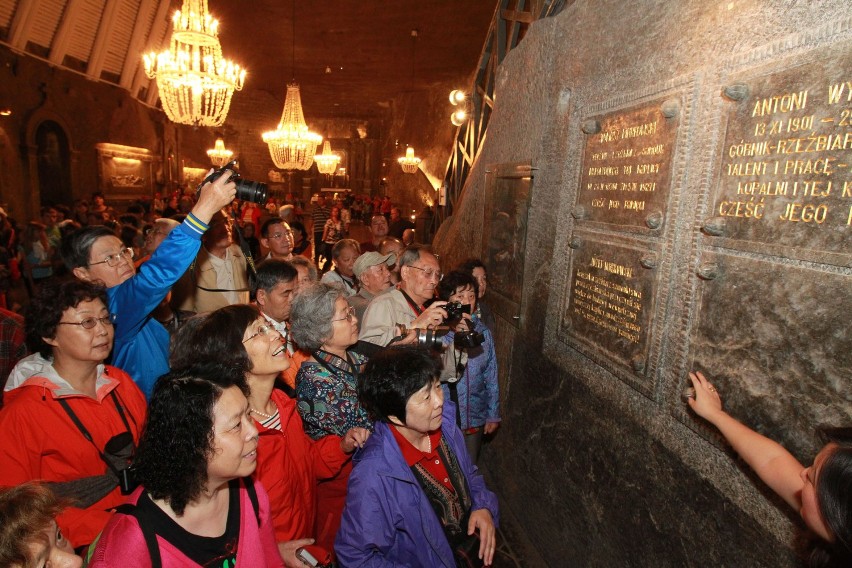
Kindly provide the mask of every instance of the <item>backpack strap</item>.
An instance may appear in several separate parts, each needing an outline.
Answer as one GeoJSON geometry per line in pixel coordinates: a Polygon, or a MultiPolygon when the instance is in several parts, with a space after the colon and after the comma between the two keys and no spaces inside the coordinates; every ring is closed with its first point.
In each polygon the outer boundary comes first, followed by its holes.
{"type": "Polygon", "coordinates": [[[116,512],[135,517],[147,546],[152,568],[162,568],[162,560],[156,534],[148,522],[146,521],[144,516],[138,514],[137,506],[134,504],[127,503],[114,508],[116,512]]]}
{"type": "Polygon", "coordinates": [[[259,501],[252,476],[247,477],[243,478],[243,483],[253,508],[258,526],[262,525],[259,513],[259,501]]]}

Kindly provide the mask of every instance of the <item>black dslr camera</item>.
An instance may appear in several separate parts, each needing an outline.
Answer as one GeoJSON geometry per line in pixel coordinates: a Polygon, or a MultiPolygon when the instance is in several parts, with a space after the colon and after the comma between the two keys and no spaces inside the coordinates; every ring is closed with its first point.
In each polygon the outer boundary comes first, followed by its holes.
{"type": "MultiPolygon", "coordinates": [[[[484,335],[471,329],[470,331],[456,331],[454,338],[454,346],[458,349],[478,348],[485,340],[484,335]]],[[[448,302],[444,307],[448,315],[444,322],[447,325],[452,327],[458,324],[463,317],[463,314],[471,314],[471,305],[458,302],[448,302]]]]}
{"type": "Polygon", "coordinates": [[[236,166],[237,160],[233,160],[207,176],[197,187],[197,194],[207,182],[213,182],[219,178],[226,170],[230,170],[232,173],[230,180],[236,183],[236,198],[244,201],[248,201],[260,204],[266,203],[268,196],[268,186],[262,182],[246,180],[241,177],[236,170],[236,166]]]}

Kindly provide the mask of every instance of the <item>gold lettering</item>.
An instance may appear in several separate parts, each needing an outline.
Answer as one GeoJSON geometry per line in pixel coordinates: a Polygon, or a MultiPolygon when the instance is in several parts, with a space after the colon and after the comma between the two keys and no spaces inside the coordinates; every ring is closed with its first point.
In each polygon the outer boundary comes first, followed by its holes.
{"type": "Polygon", "coordinates": [[[803,109],[807,103],[808,89],[797,93],[787,93],[780,95],[775,95],[762,99],[758,99],[753,107],[752,116],[764,116],[774,114],[778,112],[785,113],[803,109]]]}
{"type": "Polygon", "coordinates": [[[846,92],[846,102],[852,102],[852,82],[847,81],[830,85],[828,89],[828,104],[835,104],[840,103],[845,90],[846,92]]]}

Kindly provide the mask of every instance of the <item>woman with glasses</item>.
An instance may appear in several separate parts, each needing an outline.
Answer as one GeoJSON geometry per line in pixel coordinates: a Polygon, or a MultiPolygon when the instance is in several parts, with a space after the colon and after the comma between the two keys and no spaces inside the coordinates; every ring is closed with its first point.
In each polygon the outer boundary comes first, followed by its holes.
{"type": "Polygon", "coordinates": [[[59,527],[75,548],[90,544],[106,524],[111,514],[109,510],[123,502],[119,479],[125,474],[146,415],[145,398],[126,372],[104,363],[112,348],[115,316],[107,309],[107,299],[103,289],[87,282],[70,281],[60,284],[46,285],[33,300],[26,321],[27,339],[34,354],[20,361],[10,375],[0,422],[0,486],[13,486],[31,480],[45,481],[58,496],[75,502],[56,517],[59,527]]]}
{"type": "Polygon", "coordinates": [[[205,184],[200,193],[200,198],[183,223],[170,232],[148,261],[141,265],[137,274],[133,261],[133,254],[112,231],[102,226],[86,227],[63,239],[61,250],[63,261],[78,279],[103,284],[107,289],[108,307],[117,317],[116,323],[114,364],[126,370],[148,397],[157,378],[168,371],[169,332],[150,315],[187,269],[199,251],[201,240],[213,215],[233,200],[235,193],[235,184],[229,181],[230,171],[213,182],[205,184]]]}
{"type": "Polygon", "coordinates": [[[287,566],[301,566],[295,555],[298,548],[313,543],[317,481],[335,476],[348,459],[348,454],[365,442],[370,432],[363,428],[354,427],[341,434],[321,437],[315,441],[305,433],[301,417],[296,410],[296,402],[274,387],[276,379],[290,365],[283,338],[253,305],[232,305],[196,318],[189,328],[185,328],[175,337],[170,362],[175,369],[203,361],[243,369],[248,387],[248,401],[251,415],[259,432],[258,463],[255,478],[264,486],[270,497],[272,521],[280,553],[287,566]]]}
{"type": "MultiPolygon", "coordinates": [[[[311,357],[301,365],[296,378],[298,410],[305,424],[305,432],[316,440],[333,433],[341,436],[355,426],[372,430],[372,423],[358,401],[356,385],[357,378],[367,358],[349,349],[358,341],[358,320],[343,291],[327,284],[317,283],[299,291],[294,298],[290,318],[293,340],[303,349],[311,353],[311,357]]],[[[332,549],[346,493],[346,486],[351,467],[348,463],[338,476],[320,484],[318,489],[317,518],[317,542],[328,550],[332,549]]]]}

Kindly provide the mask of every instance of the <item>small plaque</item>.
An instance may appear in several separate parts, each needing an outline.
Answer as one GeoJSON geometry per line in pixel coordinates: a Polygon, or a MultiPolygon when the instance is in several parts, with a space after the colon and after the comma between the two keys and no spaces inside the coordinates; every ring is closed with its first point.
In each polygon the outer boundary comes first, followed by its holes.
{"type": "Polygon", "coordinates": [[[727,125],[717,179],[713,217],[726,220],[723,237],[822,252],[848,253],[852,226],[852,85],[848,71],[852,65],[852,56],[847,55],[741,81],[734,80],[723,92],[740,92],[742,97],[728,98],[727,125]]]}
{"type": "Polygon", "coordinates": [[[678,123],[677,114],[665,100],[588,119],[583,128],[586,138],[580,181],[577,208],[584,212],[581,219],[618,225],[660,229],[664,217],[671,179],[671,161],[678,123]]]}
{"type": "Polygon", "coordinates": [[[626,367],[631,375],[645,376],[649,325],[652,320],[655,269],[642,266],[643,258],[648,259],[648,251],[635,248],[614,245],[588,239],[579,249],[575,250],[568,291],[570,296],[561,324],[562,333],[567,334],[605,354],[622,368],[626,367]]]}

